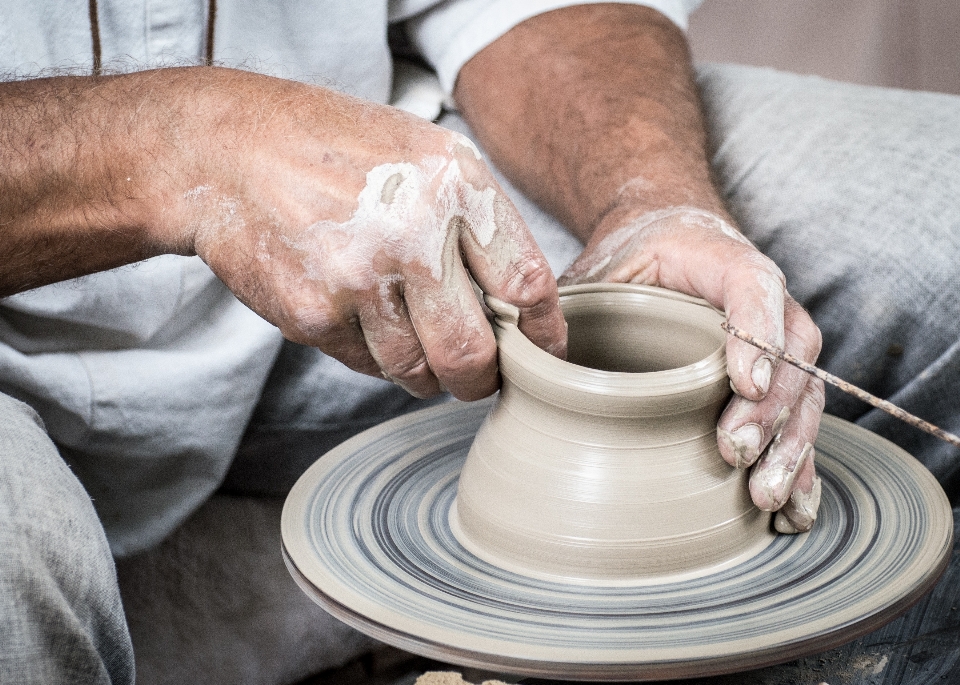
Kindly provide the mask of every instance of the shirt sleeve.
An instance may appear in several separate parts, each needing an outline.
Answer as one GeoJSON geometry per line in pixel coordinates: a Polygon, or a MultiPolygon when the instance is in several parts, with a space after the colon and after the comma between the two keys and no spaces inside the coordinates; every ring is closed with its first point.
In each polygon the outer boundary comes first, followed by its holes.
{"type": "MultiPolygon", "coordinates": [[[[443,88],[448,95],[452,92],[459,70],[475,54],[521,22],[538,14],[568,6],[606,2],[610,0],[446,0],[408,20],[407,29],[408,35],[422,55],[436,70],[443,88]]],[[[682,29],[686,29],[688,16],[703,0],[626,0],[623,4],[635,4],[654,8],[662,13],[682,29]]]]}

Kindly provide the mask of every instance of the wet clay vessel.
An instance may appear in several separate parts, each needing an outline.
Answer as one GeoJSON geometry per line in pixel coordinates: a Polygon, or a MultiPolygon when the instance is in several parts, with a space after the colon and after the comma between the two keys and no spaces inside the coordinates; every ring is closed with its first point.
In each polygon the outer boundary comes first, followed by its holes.
{"type": "Polygon", "coordinates": [[[496,565],[522,572],[570,579],[619,580],[689,572],[727,562],[770,540],[770,515],[751,505],[745,473],[724,463],[717,448],[716,422],[730,394],[721,315],[701,301],[658,288],[610,283],[563,288],[560,300],[569,329],[569,358],[561,361],[533,345],[517,328],[517,309],[491,298],[486,299],[494,311],[502,382],[499,400],[477,435],[461,473],[451,524],[461,544],[496,565]]]}

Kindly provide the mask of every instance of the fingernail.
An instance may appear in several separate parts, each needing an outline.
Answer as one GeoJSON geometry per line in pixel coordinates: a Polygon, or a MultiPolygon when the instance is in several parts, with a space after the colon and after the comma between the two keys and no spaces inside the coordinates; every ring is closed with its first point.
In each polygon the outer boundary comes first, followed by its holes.
{"type": "Polygon", "coordinates": [[[768,392],[772,376],[773,365],[771,360],[767,357],[761,357],[756,361],[752,370],[751,377],[754,384],[761,393],[765,394],[768,392]]]}
{"type": "Polygon", "coordinates": [[[811,490],[808,494],[799,490],[795,490],[788,501],[775,517],[774,526],[777,531],[786,534],[791,534],[810,531],[816,519],[821,498],[822,487],[820,478],[815,476],[811,490]]]}
{"type": "Polygon", "coordinates": [[[768,452],[767,461],[770,465],[765,468],[755,469],[751,475],[750,482],[750,489],[755,501],[760,500],[769,504],[759,507],[766,511],[775,511],[781,509],[790,497],[796,475],[802,470],[803,466],[813,453],[813,447],[812,443],[806,443],[795,463],[792,467],[786,466],[776,453],[777,448],[779,443],[775,442],[768,452]]]}
{"type": "Polygon", "coordinates": [[[783,427],[791,415],[789,408],[785,407],[782,408],[774,422],[772,428],[772,432],[774,436],[779,436],[783,427]]]}
{"type": "Polygon", "coordinates": [[[786,517],[782,511],[778,511],[774,518],[774,528],[778,533],[790,535],[799,533],[801,531],[794,527],[791,521],[786,517]]]}
{"type": "Polygon", "coordinates": [[[733,432],[718,428],[718,437],[735,457],[735,468],[742,469],[748,467],[756,461],[760,453],[760,446],[763,436],[762,428],[757,423],[748,423],[733,432]]]}

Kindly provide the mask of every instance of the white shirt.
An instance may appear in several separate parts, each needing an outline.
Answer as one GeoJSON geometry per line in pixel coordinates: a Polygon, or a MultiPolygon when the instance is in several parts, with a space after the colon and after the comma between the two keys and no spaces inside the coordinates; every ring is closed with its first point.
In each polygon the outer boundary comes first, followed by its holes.
{"type": "MultiPolygon", "coordinates": [[[[137,264],[33,290],[0,301],[0,391],[30,403],[41,414],[49,432],[84,481],[98,483],[96,504],[115,554],[129,554],[157,543],[205,500],[222,481],[282,340],[279,332],[236,300],[199,258],[163,256],[137,264]]],[[[466,60],[519,22],[542,12],[579,3],[574,0],[288,0],[217,0],[213,58],[218,63],[327,86],[384,104],[390,97],[394,69],[387,43],[387,24],[404,21],[411,40],[437,72],[447,94],[466,60]]],[[[207,0],[99,0],[97,8],[103,65],[124,71],[201,61],[207,46],[207,0]]],[[[90,72],[93,54],[88,0],[0,0],[0,70],[25,78],[50,68],[90,72]]],[[[697,0],[636,0],[635,4],[654,6],[682,27],[697,0]]]]}

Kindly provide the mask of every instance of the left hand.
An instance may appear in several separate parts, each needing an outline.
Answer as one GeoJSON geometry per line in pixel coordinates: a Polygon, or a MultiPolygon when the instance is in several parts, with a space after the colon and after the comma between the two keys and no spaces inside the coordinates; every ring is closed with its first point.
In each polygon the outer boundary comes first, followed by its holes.
{"type": "MultiPolygon", "coordinates": [[[[728,322],[806,361],[815,362],[822,342],[819,330],[802,307],[787,293],[783,273],[722,216],[692,207],[673,207],[629,217],[614,211],[596,229],[582,254],[559,280],[561,284],[604,281],[656,285],[702,298],[726,313],[728,322]]],[[[815,519],[820,497],[820,479],[815,475],[814,445],[824,404],[823,382],[729,335],[726,352],[729,377],[735,394],[718,422],[718,442],[722,457],[736,468],[752,468],[749,493],[757,506],[766,511],[778,511],[774,527],[783,534],[809,531],[815,519]]]]}

